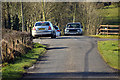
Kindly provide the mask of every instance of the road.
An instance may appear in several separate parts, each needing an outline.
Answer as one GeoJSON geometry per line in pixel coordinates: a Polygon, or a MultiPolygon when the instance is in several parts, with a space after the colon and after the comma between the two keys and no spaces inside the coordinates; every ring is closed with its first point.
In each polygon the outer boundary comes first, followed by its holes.
{"type": "Polygon", "coordinates": [[[25,75],[23,79],[25,79],[25,80],[29,78],[29,80],[49,80],[49,79],[53,80],[53,79],[57,80],[61,79],[66,80],[79,80],[85,78],[85,79],[89,79],[94,80],[90,78],[103,78],[102,80],[106,78],[118,78],[117,71],[112,69],[104,62],[99,53],[97,49],[97,38],[92,38],[85,36],[63,36],[55,39],[47,38],[35,39],[32,41],[37,42],[38,42],[42,44],[49,44],[49,46],[45,55],[41,57],[39,61],[37,63],[27,70],[27,74],[25,75]]]}

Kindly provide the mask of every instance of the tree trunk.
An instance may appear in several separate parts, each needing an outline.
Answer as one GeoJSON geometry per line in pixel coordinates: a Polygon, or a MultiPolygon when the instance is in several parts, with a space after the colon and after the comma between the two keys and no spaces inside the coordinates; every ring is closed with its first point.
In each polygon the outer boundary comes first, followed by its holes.
{"type": "Polygon", "coordinates": [[[43,21],[46,21],[45,12],[45,2],[42,2],[42,8],[43,10],[42,11],[43,21]]]}
{"type": "Polygon", "coordinates": [[[23,2],[21,2],[21,10],[22,22],[22,33],[24,30],[24,20],[23,9],[23,2]]]}
{"type": "Polygon", "coordinates": [[[75,9],[73,15],[73,22],[75,22],[76,14],[76,4],[74,5],[75,9]]]}

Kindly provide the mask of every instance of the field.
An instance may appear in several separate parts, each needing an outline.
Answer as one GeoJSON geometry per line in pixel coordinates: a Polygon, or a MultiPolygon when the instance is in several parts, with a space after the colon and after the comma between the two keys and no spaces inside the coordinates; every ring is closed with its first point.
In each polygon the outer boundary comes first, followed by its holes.
{"type": "Polygon", "coordinates": [[[119,54],[120,48],[118,46],[118,41],[98,41],[98,49],[101,55],[106,63],[113,68],[118,69],[120,69],[120,67],[118,63],[119,59],[120,53],[119,54]]]}
{"type": "Polygon", "coordinates": [[[107,6],[99,10],[101,14],[104,18],[103,24],[115,25],[119,25],[120,23],[119,15],[119,11],[120,7],[117,7],[113,5],[109,5],[111,6],[107,6]]]}

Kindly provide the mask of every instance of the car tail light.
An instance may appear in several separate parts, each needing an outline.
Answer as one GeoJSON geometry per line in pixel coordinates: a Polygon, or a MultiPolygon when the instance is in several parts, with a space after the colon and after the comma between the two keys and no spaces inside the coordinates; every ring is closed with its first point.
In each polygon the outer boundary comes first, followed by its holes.
{"type": "Polygon", "coordinates": [[[49,26],[48,30],[51,30],[51,27],[49,26]]]}
{"type": "Polygon", "coordinates": [[[60,30],[56,30],[59,32],[60,32],[60,30]]]}
{"type": "Polygon", "coordinates": [[[36,30],[35,26],[34,28],[33,26],[33,30],[36,30]]]}

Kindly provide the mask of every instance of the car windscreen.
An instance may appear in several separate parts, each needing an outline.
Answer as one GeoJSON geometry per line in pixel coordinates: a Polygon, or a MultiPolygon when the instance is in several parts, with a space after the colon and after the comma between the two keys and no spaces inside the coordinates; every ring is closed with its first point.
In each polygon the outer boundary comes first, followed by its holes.
{"type": "Polygon", "coordinates": [[[68,23],[67,28],[80,28],[80,24],[69,24],[68,23]]]}
{"type": "Polygon", "coordinates": [[[35,26],[49,26],[50,25],[49,22],[38,22],[40,23],[36,23],[35,26]]]}

